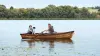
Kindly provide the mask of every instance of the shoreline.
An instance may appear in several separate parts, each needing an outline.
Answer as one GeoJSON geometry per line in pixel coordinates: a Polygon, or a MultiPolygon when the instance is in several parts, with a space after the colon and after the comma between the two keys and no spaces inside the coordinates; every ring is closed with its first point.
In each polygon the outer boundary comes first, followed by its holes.
{"type": "Polygon", "coordinates": [[[0,20],[100,20],[100,18],[0,18],[0,20]]]}

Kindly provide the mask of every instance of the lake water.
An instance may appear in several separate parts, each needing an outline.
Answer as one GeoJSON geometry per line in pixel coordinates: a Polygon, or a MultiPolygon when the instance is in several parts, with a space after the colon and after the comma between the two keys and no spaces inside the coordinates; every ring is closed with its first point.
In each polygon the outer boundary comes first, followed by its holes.
{"type": "Polygon", "coordinates": [[[100,21],[98,20],[0,20],[0,56],[100,56],[100,21]],[[20,34],[20,33],[24,33],[27,32],[28,26],[31,25],[35,26],[36,28],[35,32],[40,32],[46,29],[47,29],[48,22],[49,23],[51,23],[54,27],[55,31],[60,32],[74,31],[72,30],[76,31],[75,32],[72,38],[73,39],[59,39],[53,40],[55,39],[43,40],[22,40],[20,34]]]}

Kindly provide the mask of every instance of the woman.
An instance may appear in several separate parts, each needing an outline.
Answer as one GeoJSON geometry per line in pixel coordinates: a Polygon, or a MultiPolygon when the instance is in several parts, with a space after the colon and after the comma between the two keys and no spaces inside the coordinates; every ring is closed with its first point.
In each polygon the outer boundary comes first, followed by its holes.
{"type": "Polygon", "coordinates": [[[34,33],[33,32],[33,30],[32,25],[29,25],[29,28],[27,33],[30,34],[34,33]]]}

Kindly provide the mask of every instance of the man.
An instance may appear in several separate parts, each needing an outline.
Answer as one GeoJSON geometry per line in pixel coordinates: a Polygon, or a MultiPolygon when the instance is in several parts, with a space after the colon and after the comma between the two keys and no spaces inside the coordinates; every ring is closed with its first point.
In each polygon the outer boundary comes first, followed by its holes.
{"type": "Polygon", "coordinates": [[[49,33],[49,34],[53,34],[54,32],[53,26],[50,24],[48,24],[48,30],[44,30],[42,33],[46,31],[50,32],[49,33]]]}
{"type": "Polygon", "coordinates": [[[50,24],[48,24],[48,30],[51,35],[54,31],[53,26],[50,24]]]}

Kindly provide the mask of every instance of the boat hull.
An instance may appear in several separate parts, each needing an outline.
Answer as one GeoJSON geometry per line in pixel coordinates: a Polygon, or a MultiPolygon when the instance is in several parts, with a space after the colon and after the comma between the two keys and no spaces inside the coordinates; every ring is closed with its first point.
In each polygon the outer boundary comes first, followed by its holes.
{"type": "Polygon", "coordinates": [[[36,33],[38,34],[20,34],[23,40],[24,39],[51,39],[49,38],[58,39],[62,38],[60,39],[69,38],[69,39],[72,38],[74,31],[71,31],[69,32],[58,33],[52,34],[42,34],[36,33]]]}

